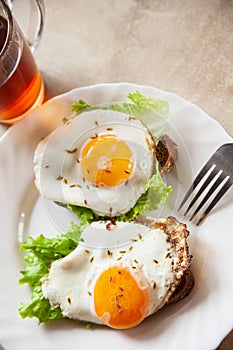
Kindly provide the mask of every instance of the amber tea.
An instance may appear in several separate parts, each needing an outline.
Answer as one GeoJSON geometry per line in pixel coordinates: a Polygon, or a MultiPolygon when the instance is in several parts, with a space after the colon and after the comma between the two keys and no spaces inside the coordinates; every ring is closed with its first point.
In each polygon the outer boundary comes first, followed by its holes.
{"type": "MultiPolygon", "coordinates": [[[[23,41],[23,46],[20,59],[16,61],[15,67],[13,72],[0,86],[0,119],[5,120],[19,117],[34,106],[38,104],[39,100],[42,102],[44,95],[44,89],[40,74],[35,63],[31,52],[27,44],[23,41]]],[[[2,17],[0,17],[0,54],[3,51],[7,36],[7,21],[2,17]]]]}
{"type": "MultiPolygon", "coordinates": [[[[5,12],[0,13],[0,122],[4,123],[11,124],[18,120],[22,119],[27,111],[42,103],[44,96],[44,87],[42,79],[35,62],[31,51],[22,33],[12,17],[10,11],[6,8],[8,14],[4,17],[5,12]]],[[[1,1],[2,6],[4,6],[1,1]]]]}

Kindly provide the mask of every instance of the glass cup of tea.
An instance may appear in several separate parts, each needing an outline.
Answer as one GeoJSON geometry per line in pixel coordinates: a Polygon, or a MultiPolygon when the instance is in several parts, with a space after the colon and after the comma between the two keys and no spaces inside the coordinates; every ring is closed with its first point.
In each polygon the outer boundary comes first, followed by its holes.
{"type": "Polygon", "coordinates": [[[36,64],[32,53],[39,42],[43,30],[44,18],[44,0],[31,0],[37,7],[37,14],[38,18],[37,29],[34,28],[34,38],[28,41],[24,36],[12,13],[11,6],[17,0],[0,0],[0,123],[8,124],[12,124],[24,118],[27,114],[27,112],[39,105],[43,102],[45,94],[43,80],[36,64]]]}

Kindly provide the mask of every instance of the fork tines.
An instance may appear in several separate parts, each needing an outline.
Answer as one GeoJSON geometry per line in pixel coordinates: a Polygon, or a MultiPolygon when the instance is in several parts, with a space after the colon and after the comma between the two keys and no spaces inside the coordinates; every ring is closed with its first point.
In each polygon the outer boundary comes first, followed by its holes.
{"type": "Polygon", "coordinates": [[[184,216],[190,211],[200,198],[200,202],[196,207],[189,220],[193,220],[194,218],[206,204],[208,205],[204,210],[199,219],[196,225],[199,225],[205,218],[231,186],[233,182],[233,143],[222,145],[210,158],[198,174],[194,180],[191,186],[184,197],[178,209],[179,210],[182,208],[192,194],[194,194],[194,196],[188,205],[184,214],[184,216]],[[210,198],[210,204],[206,203],[210,198]],[[199,187],[195,194],[194,190],[199,187]]]}

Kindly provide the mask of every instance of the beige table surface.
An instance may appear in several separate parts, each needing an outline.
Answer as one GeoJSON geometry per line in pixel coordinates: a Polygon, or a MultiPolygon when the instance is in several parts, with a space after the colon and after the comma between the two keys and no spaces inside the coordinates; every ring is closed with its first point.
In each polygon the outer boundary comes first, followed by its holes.
{"type": "MultiPolygon", "coordinates": [[[[173,92],[194,103],[200,107],[215,119],[219,121],[229,134],[233,137],[233,1],[228,0],[98,0],[46,0],[46,17],[44,34],[40,45],[36,53],[36,59],[45,80],[47,91],[49,97],[65,92],[73,88],[97,83],[110,82],[129,82],[157,87],[161,89],[173,92]]],[[[233,334],[231,333],[220,346],[220,350],[233,349],[233,334]]]]}

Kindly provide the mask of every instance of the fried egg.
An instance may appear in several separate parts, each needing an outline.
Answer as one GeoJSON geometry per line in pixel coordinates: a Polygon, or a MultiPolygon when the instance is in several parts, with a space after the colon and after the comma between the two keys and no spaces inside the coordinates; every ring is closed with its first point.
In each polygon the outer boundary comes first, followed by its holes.
{"type": "Polygon", "coordinates": [[[128,212],[135,204],[140,196],[145,192],[146,185],[153,173],[155,153],[155,142],[149,131],[140,121],[133,117],[116,111],[106,110],[95,110],[83,112],[65,122],[53,132],[40,142],[36,150],[34,159],[35,183],[42,197],[55,201],[91,208],[99,216],[116,216],[128,212]]]}
{"type": "Polygon", "coordinates": [[[136,222],[123,222],[99,221],[91,223],[83,232],[81,241],[75,250],[65,257],[52,263],[48,276],[42,280],[42,289],[44,295],[54,307],[60,306],[64,317],[106,325],[112,328],[121,329],[131,328],[139,324],[148,316],[154,313],[169,301],[170,297],[177,287],[186,270],[189,268],[191,259],[187,243],[188,232],[185,225],[180,223],[173,217],[158,220],[142,217],[136,222]]]}

